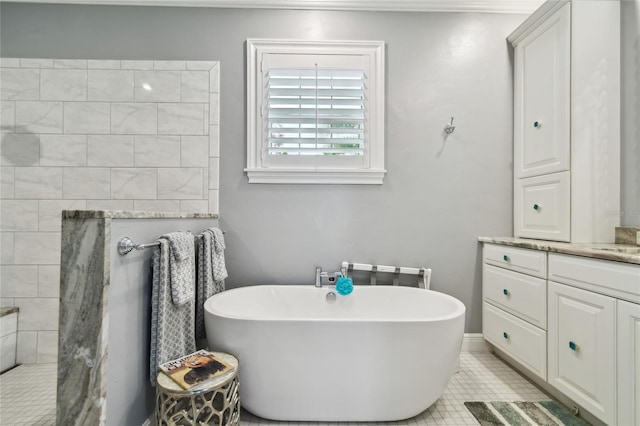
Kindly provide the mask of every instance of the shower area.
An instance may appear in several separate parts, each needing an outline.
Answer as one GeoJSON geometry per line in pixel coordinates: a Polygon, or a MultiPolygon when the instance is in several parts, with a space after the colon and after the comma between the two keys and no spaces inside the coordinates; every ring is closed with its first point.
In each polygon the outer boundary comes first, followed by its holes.
{"type": "Polygon", "coordinates": [[[113,210],[191,213],[218,213],[219,126],[219,63],[215,61],[184,61],[0,58],[0,116],[1,142],[0,232],[1,264],[0,307],[1,348],[0,400],[2,424],[54,424],[57,375],[61,240],[61,211],[66,210],[113,210]],[[38,387],[38,406],[24,395],[38,387]]]}

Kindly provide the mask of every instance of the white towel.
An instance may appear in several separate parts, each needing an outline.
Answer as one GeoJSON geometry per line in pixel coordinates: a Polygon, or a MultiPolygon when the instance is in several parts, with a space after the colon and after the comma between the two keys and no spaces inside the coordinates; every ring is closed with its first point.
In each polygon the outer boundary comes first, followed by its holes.
{"type": "Polygon", "coordinates": [[[171,295],[172,302],[177,305],[183,304],[194,300],[195,296],[195,243],[193,234],[187,230],[183,232],[172,232],[161,236],[160,239],[167,239],[169,242],[169,249],[170,255],[169,259],[171,295]]]}
{"type": "Polygon", "coordinates": [[[169,266],[170,262],[170,245],[168,240],[163,238],[159,240],[160,246],[154,250],[152,260],[153,269],[152,284],[151,317],[150,368],[150,385],[155,386],[156,382],[158,365],[193,352],[196,350],[194,327],[195,300],[179,305],[173,304],[171,299],[170,276],[169,266]]]}
{"type": "Polygon", "coordinates": [[[198,277],[196,311],[196,339],[206,338],[206,334],[204,322],[204,304],[207,299],[213,295],[225,290],[224,280],[228,275],[224,261],[224,252],[225,246],[221,231],[215,228],[211,228],[206,230],[198,236],[199,243],[198,252],[198,277]]]}

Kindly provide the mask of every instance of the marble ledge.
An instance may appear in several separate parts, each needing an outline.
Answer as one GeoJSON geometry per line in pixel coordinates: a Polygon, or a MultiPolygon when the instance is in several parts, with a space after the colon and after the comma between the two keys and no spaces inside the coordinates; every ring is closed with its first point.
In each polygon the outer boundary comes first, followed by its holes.
{"type": "Polygon", "coordinates": [[[140,211],[110,210],[62,210],[62,217],[65,219],[187,219],[200,218],[219,219],[219,214],[201,213],[175,212],[162,212],[140,211]]]}
{"type": "Polygon", "coordinates": [[[618,244],[625,244],[632,245],[636,244],[637,238],[637,233],[640,233],[640,227],[615,227],[615,242],[618,244]]]}
{"type": "Polygon", "coordinates": [[[640,265],[640,253],[627,253],[614,250],[627,249],[631,250],[640,249],[640,247],[636,246],[618,244],[594,243],[567,243],[510,237],[479,237],[478,240],[483,243],[489,243],[514,247],[566,254],[574,255],[592,258],[640,265]]]}
{"type": "Polygon", "coordinates": [[[2,317],[19,312],[19,308],[17,307],[1,307],[0,310],[0,317],[2,317]]]}

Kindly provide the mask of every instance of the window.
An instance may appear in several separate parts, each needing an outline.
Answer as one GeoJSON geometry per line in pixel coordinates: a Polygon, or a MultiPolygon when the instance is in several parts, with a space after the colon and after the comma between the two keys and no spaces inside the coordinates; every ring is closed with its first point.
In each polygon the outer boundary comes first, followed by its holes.
{"type": "Polygon", "coordinates": [[[247,40],[248,88],[247,113],[248,153],[246,170],[250,183],[316,183],[339,184],[382,184],[384,174],[384,42],[345,42],[339,41],[321,42],[299,41],[247,40]]]}

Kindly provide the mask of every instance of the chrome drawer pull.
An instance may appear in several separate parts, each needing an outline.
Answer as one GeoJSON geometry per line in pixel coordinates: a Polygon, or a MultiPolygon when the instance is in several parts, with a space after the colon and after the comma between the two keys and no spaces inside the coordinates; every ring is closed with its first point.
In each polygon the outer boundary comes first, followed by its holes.
{"type": "Polygon", "coordinates": [[[570,341],[569,344],[569,348],[574,351],[577,351],[579,349],[578,344],[577,346],[574,342],[570,341]]]}
{"type": "Polygon", "coordinates": [[[509,261],[509,257],[508,255],[504,255],[503,258],[503,260],[507,262],[509,261]]]}
{"type": "Polygon", "coordinates": [[[509,334],[507,332],[503,332],[503,336],[506,340],[507,339],[509,338],[509,334]]]}
{"type": "Polygon", "coordinates": [[[510,293],[508,289],[503,289],[503,294],[507,296],[511,294],[510,293]]]}

